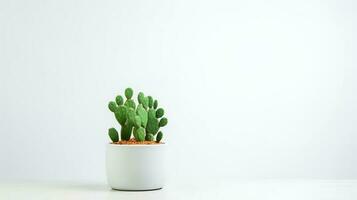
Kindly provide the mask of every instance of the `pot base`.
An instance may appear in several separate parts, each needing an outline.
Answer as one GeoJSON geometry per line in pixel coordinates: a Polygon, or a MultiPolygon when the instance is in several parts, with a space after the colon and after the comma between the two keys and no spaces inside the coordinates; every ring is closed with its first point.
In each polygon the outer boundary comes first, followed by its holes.
{"type": "Polygon", "coordinates": [[[160,190],[163,188],[161,187],[159,188],[150,189],[138,190],[134,190],[124,189],[120,189],[112,188],[112,190],[120,191],[129,192],[140,192],[151,191],[160,190]]]}

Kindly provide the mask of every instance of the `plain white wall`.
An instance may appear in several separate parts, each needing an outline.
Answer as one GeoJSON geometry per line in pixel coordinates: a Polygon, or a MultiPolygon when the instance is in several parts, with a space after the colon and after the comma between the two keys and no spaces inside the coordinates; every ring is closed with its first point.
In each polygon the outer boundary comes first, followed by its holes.
{"type": "Polygon", "coordinates": [[[357,123],[356,38],[357,28],[356,1],[293,1],[179,0],[88,1],[0,0],[0,180],[30,179],[51,180],[85,180],[105,182],[104,154],[105,144],[109,142],[106,129],[118,124],[107,108],[107,103],[128,86],[154,96],[166,110],[169,123],[163,130],[165,134],[164,139],[169,145],[170,177],[172,181],[199,178],[357,178],[357,123]]]}

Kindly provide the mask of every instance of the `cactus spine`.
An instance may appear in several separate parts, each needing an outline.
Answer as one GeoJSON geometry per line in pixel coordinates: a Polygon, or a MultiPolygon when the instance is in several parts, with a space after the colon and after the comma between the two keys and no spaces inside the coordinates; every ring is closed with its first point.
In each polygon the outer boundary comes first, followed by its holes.
{"type": "MultiPolygon", "coordinates": [[[[151,96],[145,96],[143,92],[139,92],[137,98],[138,104],[137,106],[133,98],[134,91],[131,88],[127,88],[124,93],[126,98],[125,102],[121,95],[116,96],[115,101],[109,101],[108,106],[109,110],[113,113],[116,119],[121,126],[120,135],[120,139],[124,141],[131,140],[132,134],[136,141],[142,142],[143,141],[154,141],[159,142],[162,140],[163,134],[160,130],[159,132],[160,127],[164,127],[168,122],[167,118],[163,117],[165,112],[163,108],[158,108],[158,100],[154,100],[151,96]]],[[[119,142],[119,134],[115,128],[108,129],[108,134],[110,138],[113,142],[119,142]]]]}

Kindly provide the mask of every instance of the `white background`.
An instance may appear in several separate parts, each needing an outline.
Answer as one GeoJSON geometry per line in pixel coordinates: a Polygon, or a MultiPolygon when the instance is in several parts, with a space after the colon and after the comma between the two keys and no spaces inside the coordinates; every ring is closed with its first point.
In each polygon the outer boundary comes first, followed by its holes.
{"type": "Polygon", "coordinates": [[[166,111],[170,123],[163,129],[165,142],[169,143],[169,175],[172,180],[210,178],[220,179],[228,177],[245,179],[268,178],[357,178],[357,123],[356,38],[357,28],[356,1],[318,1],[314,0],[298,1],[234,1],[184,0],[176,1],[162,0],[64,1],[18,0],[12,1],[0,0],[0,180],[87,180],[95,182],[105,182],[104,156],[105,144],[109,142],[106,129],[113,126],[119,127],[107,107],[107,103],[128,86],[153,96],[166,111]]]}

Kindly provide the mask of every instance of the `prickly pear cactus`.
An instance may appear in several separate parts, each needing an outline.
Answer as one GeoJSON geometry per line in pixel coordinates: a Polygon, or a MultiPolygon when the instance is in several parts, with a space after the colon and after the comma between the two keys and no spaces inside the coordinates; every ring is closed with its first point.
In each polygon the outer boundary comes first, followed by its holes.
{"type": "Polygon", "coordinates": [[[118,106],[119,105],[120,106],[121,104],[122,106],[124,101],[122,96],[118,95],[115,100],[118,106]]]}
{"type": "Polygon", "coordinates": [[[126,112],[127,114],[127,109],[126,107],[121,105],[122,106],[119,106],[117,110],[116,110],[114,114],[115,114],[115,117],[119,123],[119,124],[123,126],[125,123],[127,119],[126,115],[127,116],[126,112]]]}
{"type": "Polygon", "coordinates": [[[131,88],[127,88],[125,91],[125,95],[127,99],[131,99],[133,95],[133,89],[131,88]]]}
{"type": "Polygon", "coordinates": [[[166,119],[165,117],[161,119],[159,123],[159,126],[162,127],[166,126],[168,122],[167,117],[166,119]]]}
{"type": "Polygon", "coordinates": [[[154,135],[152,134],[146,134],[145,140],[149,141],[153,141],[154,139],[154,135]]]}
{"type": "Polygon", "coordinates": [[[156,110],[156,118],[161,118],[164,114],[164,109],[160,108],[156,110]]]}
{"type": "Polygon", "coordinates": [[[134,109],[132,108],[127,108],[127,121],[130,125],[134,125],[135,124],[135,120],[136,114],[134,109]]]}
{"type": "Polygon", "coordinates": [[[124,140],[130,140],[133,126],[130,123],[126,122],[121,128],[121,139],[124,140]]]}
{"type": "Polygon", "coordinates": [[[108,134],[110,138],[113,142],[118,142],[119,140],[126,141],[130,140],[133,134],[135,140],[140,142],[145,141],[153,141],[160,142],[163,136],[162,132],[158,130],[163,127],[168,123],[167,117],[163,117],[165,113],[163,108],[158,108],[158,100],[154,100],[151,96],[145,96],[143,92],[139,92],[137,98],[138,104],[137,106],[135,102],[135,98],[133,98],[134,92],[131,88],[127,88],[124,93],[126,98],[125,102],[121,95],[116,96],[115,101],[111,101],[107,104],[109,109],[114,115],[121,127],[120,134],[120,139],[118,133],[115,128],[108,129],[108,134]]]}
{"type": "Polygon", "coordinates": [[[125,101],[124,105],[129,108],[135,109],[136,107],[136,105],[134,101],[135,100],[129,99],[125,101]]]}
{"type": "Polygon", "coordinates": [[[155,109],[157,109],[158,105],[158,101],[156,100],[154,100],[153,107],[155,109]]]}
{"type": "Polygon", "coordinates": [[[139,141],[144,141],[145,139],[145,134],[146,136],[145,131],[146,130],[142,127],[138,128],[134,128],[133,134],[136,140],[139,141]]]}
{"type": "Polygon", "coordinates": [[[154,109],[149,109],[148,114],[148,120],[146,128],[146,132],[149,133],[153,134],[154,135],[156,134],[159,128],[159,122],[157,118],[156,117],[156,113],[154,109]]]}
{"type": "Polygon", "coordinates": [[[136,114],[141,118],[141,126],[145,128],[146,128],[148,119],[148,114],[146,110],[144,108],[142,104],[139,104],[136,110],[136,114]]]}
{"type": "Polygon", "coordinates": [[[119,135],[116,129],[115,128],[111,128],[108,130],[108,134],[112,141],[114,142],[118,142],[119,140],[119,135]]]}
{"type": "Polygon", "coordinates": [[[140,116],[135,116],[134,125],[136,128],[140,128],[141,126],[141,120],[140,116]]]}
{"type": "Polygon", "coordinates": [[[158,133],[156,137],[156,142],[160,142],[163,137],[163,133],[161,131],[159,132],[158,133]]]}
{"type": "Polygon", "coordinates": [[[148,104],[149,108],[152,108],[153,106],[153,98],[150,96],[148,96],[148,104]]]}
{"type": "Polygon", "coordinates": [[[148,97],[144,97],[143,100],[142,104],[145,109],[148,109],[149,107],[149,98],[148,97]]]}
{"type": "Polygon", "coordinates": [[[138,103],[140,104],[144,104],[143,103],[145,96],[143,92],[139,92],[138,96],[137,100],[138,98],[138,103]]]}
{"type": "Polygon", "coordinates": [[[118,108],[115,102],[111,101],[110,103],[109,101],[108,107],[111,112],[115,112],[117,109],[118,108]]]}

